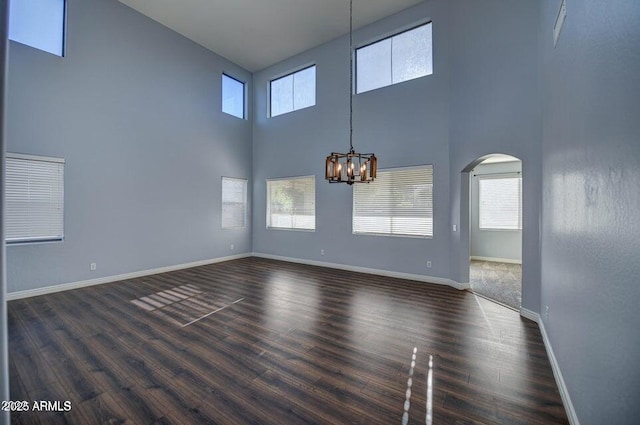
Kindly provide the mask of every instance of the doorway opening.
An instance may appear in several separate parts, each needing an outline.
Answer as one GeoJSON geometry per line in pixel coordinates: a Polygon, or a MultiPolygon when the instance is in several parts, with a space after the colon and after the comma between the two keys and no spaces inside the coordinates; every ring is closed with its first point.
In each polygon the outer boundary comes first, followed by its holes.
{"type": "Polygon", "coordinates": [[[501,154],[486,156],[469,171],[469,281],[472,291],[477,294],[517,310],[521,308],[522,283],[522,163],[517,157],[501,154]]]}

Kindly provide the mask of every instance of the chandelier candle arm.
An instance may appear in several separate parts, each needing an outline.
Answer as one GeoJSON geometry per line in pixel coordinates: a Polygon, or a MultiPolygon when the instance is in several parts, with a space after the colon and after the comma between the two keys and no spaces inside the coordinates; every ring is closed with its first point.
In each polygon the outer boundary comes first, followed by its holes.
{"type": "Polygon", "coordinates": [[[331,183],[346,183],[350,185],[354,183],[367,183],[373,181],[377,173],[377,159],[373,153],[362,154],[352,150],[348,153],[339,153],[333,152],[326,157],[325,170],[325,179],[331,183]]]}
{"type": "Polygon", "coordinates": [[[339,153],[333,152],[326,157],[325,166],[325,179],[331,183],[346,183],[351,186],[354,183],[368,183],[374,181],[377,175],[377,159],[373,153],[368,153],[364,154],[355,152],[353,146],[353,0],[350,0],[349,46],[350,70],[349,97],[349,145],[350,149],[348,153],[339,153]]]}

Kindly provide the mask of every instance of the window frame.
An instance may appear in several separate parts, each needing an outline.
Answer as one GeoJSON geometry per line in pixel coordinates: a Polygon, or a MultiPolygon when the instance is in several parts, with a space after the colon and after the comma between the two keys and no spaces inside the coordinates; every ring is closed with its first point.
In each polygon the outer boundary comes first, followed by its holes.
{"type": "Polygon", "coordinates": [[[317,202],[316,179],[316,175],[306,175],[302,176],[297,176],[266,179],[266,229],[271,230],[299,231],[304,232],[315,232],[317,228],[317,202]],[[313,219],[314,221],[313,228],[285,227],[280,227],[272,226],[270,217],[271,215],[271,193],[269,185],[270,182],[300,180],[302,179],[313,179],[313,219]]]}
{"type": "MultiPolygon", "coordinates": [[[[305,65],[292,71],[282,74],[270,79],[268,83],[268,117],[272,118],[288,114],[297,111],[309,108],[316,106],[317,102],[317,66],[316,62],[311,64],[305,65]],[[296,109],[294,104],[290,111],[280,113],[276,115],[273,115],[273,99],[272,86],[273,82],[277,81],[296,74],[311,68],[315,68],[314,89],[315,94],[314,97],[314,103],[311,105],[296,109]]],[[[295,92],[292,92],[293,96],[295,97],[295,92]]]]}
{"type": "Polygon", "coordinates": [[[243,120],[247,120],[247,95],[246,82],[232,76],[225,72],[222,72],[221,81],[221,109],[223,113],[243,120]],[[224,79],[225,77],[237,82],[242,85],[242,117],[238,117],[238,116],[224,110],[224,79]]]}
{"type": "Polygon", "coordinates": [[[226,230],[239,230],[247,228],[248,214],[248,179],[233,177],[222,176],[221,179],[221,229],[226,230]],[[243,226],[225,226],[224,217],[224,208],[225,204],[236,204],[238,203],[225,202],[225,193],[224,189],[225,185],[225,180],[237,182],[242,182],[244,185],[244,198],[242,203],[244,208],[243,221],[243,226]]]}
{"type": "Polygon", "coordinates": [[[378,170],[378,178],[374,181],[370,183],[361,185],[356,185],[354,188],[352,198],[352,234],[356,236],[371,236],[394,237],[406,238],[431,239],[434,237],[434,225],[435,221],[434,216],[434,164],[423,164],[413,166],[397,167],[378,170]],[[431,180],[431,195],[430,199],[431,203],[431,234],[422,235],[398,233],[389,233],[365,231],[356,231],[355,227],[356,213],[356,200],[357,190],[380,182],[380,178],[381,174],[397,171],[404,171],[415,170],[418,169],[430,170],[430,175],[426,178],[431,180]]]}
{"type": "MultiPolygon", "coordinates": [[[[63,0],[62,17],[62,25],[61,29],[62,33],[61,42],[60,54],[54,53],[26,43],[14,39],[10,37],[10,32],[8,27],[7,31],[7,38],[12,41],[49,54],[62,58],[66,57],[67,53],[67,39],[68,17],[68,10],[69,0],[63,0]]],[[[7,24],[9,27],[10,16],[7,17],[8,22],[7,24]]],[[[6,12],[10,15],[10,9],[6,12]]]]}
{"type": "Polygon", "coordinates": [[[54,236],[50,235],[42,236],[26,236],[24,235],[10,239],[8,236],[10,231],[9,226],[11,222],[9,215],[9,211],[11,202],[9,186],[5,180],[5,223],[6,227],[5,232],[5,244],[9,246],[44,243],[61,242],[65,241],[65,213],[64,209],[65,199],[64,195],[65,183],[65,170],[66,160],[63,158],[7,152],[6,155],[5,178],[9,176],[7,172],[10,160],[41,162],[45,162],[53,164],[58,164],[59,170],[60,178],[52,182],[60,185],[60,189],[58,192],[61,209],[59,220],[60,236],[54,236]]]}
{"type": "MultiPolygon", "coordinates": [[[[433,20],[426,20],[420,22],[414,23],[402,29],[387,34],[379,38],[375,38],[373,41],[369,41],[355,47],[352,53],[354,61],[353,70],[353,76],[354,82],[353,86],[354,94],[361,94],[392,86],[408,81],[433,75],[433,20]],[[366,48],[373,45],[417,29],[427,25],[431,25],[432,39],[430,50],[432,61],[432,73],[394,83],[393,80],[393,75],[392,75],[390,84],[360,92],[358,88],[358,50],[366,48]]],[[[393,59],[393,49],[391,52],[391,59],[393,59]]],[[[393,63],[393,60],[391,60],[391,67],[393,63]]]]}
{"type": "Polygon", "coordinates": [[[480,231],[501,232],[519,232],[523,230],[523,181],[521,172],[509,172],[505,173],[498,173],[478,174],[478,228],[480,231]],[[482,227],[482,195],[481,182],[484,180],[511,180],[513,179],[519,180],[518,193],[518,209],[517,213],[518,217],[518,228],[490,227],[482,227]]]}

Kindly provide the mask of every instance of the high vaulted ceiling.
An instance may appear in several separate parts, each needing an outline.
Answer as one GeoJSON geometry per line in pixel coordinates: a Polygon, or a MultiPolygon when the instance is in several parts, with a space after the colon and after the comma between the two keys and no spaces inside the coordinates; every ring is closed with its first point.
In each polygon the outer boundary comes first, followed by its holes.
{"type": "MultiPolygon", "coordinates": [[[[119,0],[125,4],[252,72],[257,71],[303,51],[348,33],[349,25],[349,0],[133,0],[119,0]]],[[[354,0],[354,29],[358,28],[417,4],[423,0],[354,0]]]]}

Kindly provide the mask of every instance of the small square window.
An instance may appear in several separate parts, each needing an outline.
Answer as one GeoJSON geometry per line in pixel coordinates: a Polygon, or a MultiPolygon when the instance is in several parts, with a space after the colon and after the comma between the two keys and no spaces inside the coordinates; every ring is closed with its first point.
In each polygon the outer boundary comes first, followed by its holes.
{"type": "Polygon", "coordinates": [[[428,75],[433,74],[432,51],[432,27],[431,22],[357,49],[356,54],[356,80],[357,94],[428,75]]]}
{"type": "Polygon", "coordinates": [[[316,105],[316,66],[314,65],[271,81],[270,84],[270,107],[272,117],[316,105]]]}
{"type": "Polygon", "coordinates": [[[522,178],[519,176],[507,177],[503,177],[496,175],[484,175],[479,180],[479,228],[485,230],[522,230],[522,178]]]}
{"type": "Polygon", "coordinates": [[[244,103],[245,99],[245,84],[238,80],[225,74],[222,74],[222,110],[223,112],[234,116],[243,119],[245,118],[245,107],[244,103]]]}
{"type": "Polygon", "coordinates": [[[309,230],[315,230],[315,176],[306,176],[281,179],[273,179],[267,180],[267,228],[284,229],[309,230]]]}
{"type": "Polygon", "coordinates": [[[9,15],[9,38],[12,40],[58,56],[63,56],[64,50],[65,14],[65,0],[21,0],[17,1],[11,1],[9,15]]]}
{"type": "Polygon", "coordinates": [[[246,227],[247,203],[247,180],[235,178],[222,177],[222,229],[237,229],[246,227]]]}

